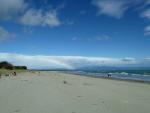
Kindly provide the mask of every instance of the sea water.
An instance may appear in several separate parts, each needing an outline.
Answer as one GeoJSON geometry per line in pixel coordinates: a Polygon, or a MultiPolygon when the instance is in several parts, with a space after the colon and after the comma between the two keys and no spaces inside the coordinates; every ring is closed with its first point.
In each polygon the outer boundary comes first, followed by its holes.
{"type": "Polygon", "coordinates": [[[146,81],[150,82],[150,70],[110,70],[104,71],[106,70],[96,71],[86,71],[88,70],[84,71],[83,70],[81,71],[70,71],[66,73],[71,73],[81,75],[93,77],[107,77],[108,74],[111,74],[111,78],[123,79],[130,80],[145,81],[146,81]]]}

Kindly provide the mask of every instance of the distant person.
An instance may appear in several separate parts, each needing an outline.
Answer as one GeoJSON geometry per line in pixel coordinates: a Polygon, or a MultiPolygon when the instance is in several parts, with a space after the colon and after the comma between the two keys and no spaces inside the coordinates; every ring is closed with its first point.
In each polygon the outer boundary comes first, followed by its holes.
{"type": "Polygon", "coordinates": [[[110,75],[112,74],[108,73],[108,78],[112,76],[110,75]]]}
{"type": "Polygon", "coordinates": [[[16,76],[18,74],[14,71],[13,75],[16,76]]]}
{"type": "Polygon", "coordinates": [[[0,73],[0,79],[2,75],[0,73]]]}

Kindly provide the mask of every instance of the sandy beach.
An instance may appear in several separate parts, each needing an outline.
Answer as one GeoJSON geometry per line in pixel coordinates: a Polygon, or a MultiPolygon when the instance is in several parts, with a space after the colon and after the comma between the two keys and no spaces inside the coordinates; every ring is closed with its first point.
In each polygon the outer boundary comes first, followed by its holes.
{"type": "Polygon", "coordinates": [[[2,77],[0,80],[0,113],[150,113],[150,84],[139,83],[106,79],[97,78],[93,78],[75,75],[69,74],[65,74],[58,72],[27,72],[18,74],[19,75],[15,77],[12,76],[8,77],[2,77]]]}

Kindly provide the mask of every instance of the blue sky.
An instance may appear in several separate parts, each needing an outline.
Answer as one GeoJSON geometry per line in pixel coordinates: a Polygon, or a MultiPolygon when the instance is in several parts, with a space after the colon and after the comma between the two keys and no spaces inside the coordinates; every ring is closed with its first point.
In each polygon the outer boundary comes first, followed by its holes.
{"type": "Polygon", "coordinates": [[[79,64],[76,59],[82,59],[83,64],[98,65],[108,65],[127,66],[131,65],[136,66],[149,66],[150,62],[149,60],[150,56],[150,51],[149,53],[150,45],[150,0],[0,0],[0,60],[9,60],[16,64],[18,59],[15,57],[21,56],[26,58],[21,60],[27,60],[26,56],[27,57],[32,57],[42,56],[42,61],[38,60],[39,64],[34,65],[26,64],[33,68],[38,65],[46,59],[52,64],[51,66],[43,64],[43,67],[61,67],[63,63],[68,65],[72,68],[75,67],[74,64],[79,64]],[[57,60],[61,66],[56,65],[53,61],[57,60]],[[98,58],[99,63],[95,64],[98,58]],[[120,63],[113,62],[115,60],[120,63]],[[110,61],[107,63],[106,59],[110,61]],[[70,57],[72,59],[70,62],[70,57]]]}

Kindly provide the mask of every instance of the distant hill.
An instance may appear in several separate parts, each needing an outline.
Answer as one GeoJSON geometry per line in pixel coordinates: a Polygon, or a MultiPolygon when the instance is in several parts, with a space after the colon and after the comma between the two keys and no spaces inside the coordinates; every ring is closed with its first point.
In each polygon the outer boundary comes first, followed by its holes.
{"type": "Polygon", "coordinates": [[[6,61],[2,61],[1,63],[0,61],[0,69],[7,69],[11,70],[16,69],[20,69],[27,70],[27,67],[25,66],[15,66],[12,64],[6,61]]]}

